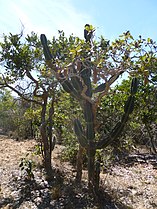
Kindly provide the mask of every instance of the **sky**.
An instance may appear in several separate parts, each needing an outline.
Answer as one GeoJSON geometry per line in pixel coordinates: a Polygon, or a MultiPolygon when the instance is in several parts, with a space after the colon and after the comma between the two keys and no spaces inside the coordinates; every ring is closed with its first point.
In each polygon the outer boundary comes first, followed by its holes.
{"type": "Polygon", "coordinates": [[[19,33],[24,25],[24,33],[28,34],[32,31],[39,34],[44,33],[50,38],[57,34],[59,30],[64,30],[66,37],[73,33],[75,35],[83,39],[83,33],[85,23],[92,24],[96,29],[95,37],[100,37],[102,34],[106,39],[111,40],[118,38],[119,35],[129,30],[135,38],[141,35],[145,38],[149,37],[156,41],[157,39],[157,0],[89,0],[21,0],[0,0],[0,40],[2,35],[10,32],[13,34],[19,33]]]}
{"type": "MultiPolygon", "coordinates": [[[[19,34],[24,26],[24,35],[29,34],[33,31],[39,35],[44,32],[49,39],[50,39],[54,36],[58,35],[58,30],[63,30],[66,36],[73,34],[83,39],[84,24],[92,24],[96,28],[95,37],[97,38],[103,35],[105,39],[112,41],[124,32],[130,30],[131,34],[137,39],[140,34],[144,38],[152,38],[155,42],[157,39],[157,0],[84,0],[0,0],[0,41],[2,41],[3,34],[19,34]]],[[[4,70],[0,65],[0,71],[4,70]]]]}

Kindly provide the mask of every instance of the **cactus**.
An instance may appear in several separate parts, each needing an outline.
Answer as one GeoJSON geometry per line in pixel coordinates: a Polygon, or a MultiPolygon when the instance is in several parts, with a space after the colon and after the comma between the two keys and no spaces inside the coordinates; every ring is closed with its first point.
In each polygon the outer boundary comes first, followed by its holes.
{"type": "Polygon", "coordinates": [[[131,89],[131,95],[132,95],[136,94],[138,87],[138,80],[135,76],[132,80],[131,89]]]}
{"type": "Polygon", "coordinates": [[[135,97],[133,96],[129,96],[127,101],[125,103],[124,108],[124,112],[127,113],[131,114],[133,112],[134,106],[134,101],[135,97]]]}
{"type": "Polygon", "coordinates": [[[101,84],[94,89],[94,93],[96,93],[104,91],[106,87],[106,85],[107,84],[103,83],[101,84]]]}
{"type": "MultiPolygon", "coordinates": [[[[81,146],[85,148],[87,152],[88,158],[88,179],[89,187],[93,187],[97,188],[97,185],[94,186],[95,181],[94,176],[98,169],[95,168],[95,157],[96,149],[101,149],[107,146],[113,142],[121,133],[124,127],[124,126],[133,110],[134,106],[135,95],[137,91],[138,86],[138,82],[137,78],[133,78],[131,85],[130,95],[125,103],[124,108],[124,113],[121,120],[116,124],[113,128],[110,133],[105,136],[101,137],[101,138],[97,143],[95,140],[95,130],[96,122],[95,124],[96,104],[92,100],[92,93],[101,93],[106,90],[106,83],[101,84],[93,90],[92,88],[91,75],[91,68],[86,68],[82,66],[78,73],[74,68],[70,78],[60,77],[57,78],[62,85],[64,90],[69,93],[78,100],[83,110],[85,122],[85,126],[83,129],[79,120],[77,119],[74,120],[74,130],[77,136],[77,138],[81,146]]],[[[42,43],[45,56],[45,59],[48,60],[52,59],[52,56],[48,47],[46,37],[42,33],[41,38],[41,43],[42,43]]],[[[88,66],[90,59],[84,62],[88,62],[86,66],[88,66]]]]}
{"type": "MultiPolygon", "coordinates": [[[[99,149],[105,148],[106,147],[114,141],[121,133],[123,129],[125,124],[127,121],[129,117],[129,114],[131,114],[134,108],[134,103],[135,97],[131,95],[132,96],[129,96],[127,101],[125,102],[124,109],[124,113],[121,119],[122,120],[118,122],[108,135],[104,136],[101,140],[97,142],[96,148],[99,149]]],[[[132,93],[133,89],[132,91],[133,88],[135,93],[135,88],[137,93],[137,79],[133,78],[132,81],[130,92],[132,95],[133,91],[132,93]],[[136,82],[133,82],[133,80],[135,81],[136,79],[136,82]]]]}
{"type": "Polygon", "coordinates": [[[73,85],[67,80],[63,80],[62,82],[62,86],[64,90],[68,93],[71,93],[72,95],[72,92],[75,93],[74,90],[75,92],[73,85]]]}
{"type": "Polygon", "coordinates": [[[83,87],[82,83],[78,77],[76,76],[72,76],[71,78],[71,82],[73,86],[79,94],[80,93],[81,93],[83,89],[83,87]]]}
{"type": "Polygon", "coordinates": [[[44,55],[46,60],[51,60],[53,57],[51,53],[47,43],[47,39],[45,35],[46,34],[41,34],[40,39],[43,46],[44,55]]]}
{"type": "Polygon", "coordinates": [[[82,147],[87,147],[88,146],[86,138],[82,128],[82,126],[79,120],[77,119],[75,119],[74,122],[74,129],[75,133],[77,136],[79,142],[82,147]]]}

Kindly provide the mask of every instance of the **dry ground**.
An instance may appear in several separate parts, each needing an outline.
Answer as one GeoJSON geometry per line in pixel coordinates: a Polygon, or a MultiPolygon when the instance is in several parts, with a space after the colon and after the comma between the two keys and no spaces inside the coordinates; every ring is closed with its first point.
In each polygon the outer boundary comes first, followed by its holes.
{"type": "MultiPolygon", "coordinates": [[[[73,209],[94,208],[92,209],[105,208],[112,209],[116,208],[123,209],[153,209],[157,208],[157,170],[148,159],[144,162],[136,162],[132,164],[118,165],[112,167],[111,171],[101,175],[101,181],[102,185],[101,192],[104,193],[102,198],[101,193],[98,202],[88,195],[86,184],[86,171],[84,171],[84,182],[81,187],[74,184],[73,179],[76,173],[74,168],[67,163],[61,163],[57,156],[62,150],[58,144],[53,153],[53,163],[59,172],[60,178],[58,180],[58,184],[51,184],[50,186],[44,178],[43,171],[39,170],[39,168],[35,168],[34,172],[35,176],[35,180],[31,182],[25,182],[19,167],[19,163],[22,157],[25,157],[27,153],[32,153],[33,149],[36,144],[36,140],[16,141],[0,134],[0,208],[6,209],[13,208],[26,208],[36,209],[38,208],[73,209]]],[[[36,164],[40,164],[40,157],[31,155],[34,161],[39,162],[36,164]]]]}

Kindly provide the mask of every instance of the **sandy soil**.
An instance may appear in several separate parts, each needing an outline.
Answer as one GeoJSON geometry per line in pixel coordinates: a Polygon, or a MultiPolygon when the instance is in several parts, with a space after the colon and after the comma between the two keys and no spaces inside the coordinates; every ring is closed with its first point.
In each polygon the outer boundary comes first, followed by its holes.
{"type": "MultiPolygon", "coordinates": [[[[101,174],[101,181],[103,189],[112,197],[112,202],[118,202],[123,204],[123,206],[106,206],[100,208],[119,208],[121,209],[125,208],[140,209],[153,209],[157,208],[157,170],[155,166],[151,164],[151,162],[147,161],[143,163],[136,162],[131,165],[117,165],[112,167],[111,171],[103,174],[101,174]]],[[[22,157],[25,157],[27,153],[31,153],[36,145],[36,140],[16,141],[7,137],[3,135],[0,135],[0,208],[41,208],[79,208],[79,205],[78,207],[71,204],[73,206],[64,206],[64,203],[61,204],[57,203],[64,200],[55,200],[59,202],[57,202],[51,201],[48,207],[42,205],[38,206],[36,202],[40,202],[40,198],[35,194],[36,199],[31,202],[30,199],[22,202],[18,207],[13,205],[14,199],[19,195],[15,192],[18,191],[17,187],[15,184],[15,178],[16,181],[20,180],[21,176],[21,172],[19,168],[19,163],[22,157]],[[11,205],[9,201],[11,196],[12,203],[11,205]],[[14,184],[10,183],[14,180],[14,184]]],[[[55,167],[59,169],[68,175],[75,177],[75,171],[70,164],[66,163],[61,163],[57,156],[61,152],[62,148],[58,144],[53,153],[53,163],[55,167]]],[[[80,206],[80,209],[83,208],[99,208],[101,207],[93,206],[80,206]]],[[[53,193],[52,187],[44,187],[44,189],[49,189],[53,193]]],[[[40,175],[41,176],[39,171],[36,171],[38,180],[40,175]]],[[[63,199],[63,191],[62,194],[56,194],[60,196],[60,199],[63,199]]],[[[47,183],[42,179],[41,183],[39,179],[40,185],[43,181],[46,186],[47,183]]],[[[33,160],[40,161],[36,156],[33,160]]],[[[84,178],[86,178],[86,171],[84,171],[84,178]]],[[[45,193],[45,190],[42,191],[45,193]]],[[[77,193],[76,195],[78,200],[77,193]]],[[[35,190],[37,194],[37,190],[35,190]]],[[[51,193],[51,197],[53,196],[51,193]]]]}

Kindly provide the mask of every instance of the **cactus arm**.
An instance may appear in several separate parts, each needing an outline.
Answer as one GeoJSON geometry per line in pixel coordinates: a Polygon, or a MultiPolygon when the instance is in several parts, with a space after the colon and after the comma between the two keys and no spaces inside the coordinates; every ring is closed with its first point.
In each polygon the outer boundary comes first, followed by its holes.
{"type": "MultiPolygon", "coordinates": [[[[94,139],[95,138],[94,123],[94,118],[92,104],[90,101],[86,100],[84,102],[83,112],[84,110],[84,115],[86,123],[86,136],[88,143],[89,141],[89,147],[91,142],[92,144],[94,139]]],[[[90,77],[91,75],[91,70],[86,68],[81,71],[81,76],[83,80],[85,85],[86,85],[87,89],[85,93],[86,96],[90,98],[92,97],[92,89],[90,77]]]]}
{"type": "Polygon", "coordinates": [[[44,55],[46,60],[51,60],[53,57],[51,53],[47,43],[47,39],[45,35],[46,34],[41,34],[40,39],[43,47],[44,55]]]}
{"type": "Polygon", "coordinates": [[[108,135],[105,135],[102,139],[97,142],[96,147],[97,149],[101,149],[106,147],[110,144],[117,138],[118,138],[118,137],[122,131],[124,127],[124,124],[123,123],[119,121],[108,135]]]}
{"type": "Polygon", "coordinates": [[[131,89],[131,95],[135,95],[137,93],[138,85],[138,80],[135,76],[132,80],[131,89]]]}
{"type": "Polygon", "coordinates": [[[86,102],[84,105],[84,116],[86,123],[86,135],[87,139],[89,142],[94,140],[95,136],[94,123],[94,117],[92,109],[92,104],[87,101],[86,102]]]}
{"type": "Polygon", "coordinates": [[[97,149],[101,149],[106,147],[110,144],[116,139],[117,139],[123,130],[124,128],[124,126],[128,118],[126,114],[121,117],[126,119],[123,121],[119,121],[108,135],[105,135],[102,139],[97,142],[96,147],[97,149]]]}
{"type": "Polygon", "coordinates": [[[94,89],[93,92],[94,93],[96,93],[104,91],[106,87],[106,85],[107,84],[103,83],[101,84],[94,89]]]}
{"type": "Polygon", "coordinates": [[[90,97],[91,99],[92,95],[92,89],[90,77],[91,77],[91,70],[89,69],[83,68],[80,73],[80,75],[84,83],[87,87],[86,96],[90,97]]]}
{"type": "Polygon", "coordinates": [[[87,148],[88,146],[87,140],[83,131],[82,126],[79,120],[77,119],[75,119],[74,122],[74,130],[77,137],[78,141],[82,147],[87,148]]]}
{"type": "Polygon", "coordinates": [[[134,107],[134,103],[135,97],[133,96],[129,96],[127,101],[125,103],[124,108],[124,112],[130,114],[133,112],[134,107]]]}
{"type": "Polygon", "coordinates": [[[83,89],[83,87],[82,83],[79,78],[79,77],[75,75],[71,77],[71,82],[73,86],[77,91],[77,92],[81,93],[83,89]]]}
{"type": "Polygon", "coordinates": [[[133,78],[131,86],[131,91],[130,89],[131,96],[129,96],[127,101],[125,102],[124,109],[124,113],[122,117],[121,121],[119,121],[111,131],[110,133],[105,136],[99,141],[97,142],[96,147],[97,149],[101,149],[106,147],[110,144],[116,139],[117,139],[123,130],[125,125],[128,120],[129,116],[133,111],[134,107],[134,102],[135,98],[134,95],[137,91],[138,86],[137,85],[138,83],[137,78],[133,78]]]}

